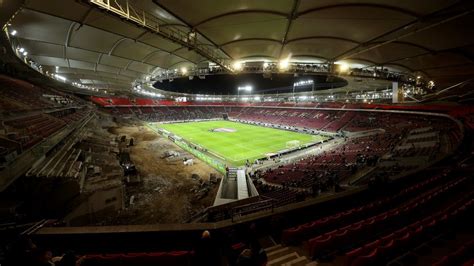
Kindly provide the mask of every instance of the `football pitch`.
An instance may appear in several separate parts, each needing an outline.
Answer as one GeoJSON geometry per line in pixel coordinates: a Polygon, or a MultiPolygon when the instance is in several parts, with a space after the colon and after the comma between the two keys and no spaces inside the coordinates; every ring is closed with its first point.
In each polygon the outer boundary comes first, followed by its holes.
{"type": "Polygon", "coordinates": [[[209,152],[235,166],[244,165],[247,159],[251,162],[256,159],[265,157],[269,154],[274,153],[288,148],[288,142],[299,142],[299,145],[321,141],[328,138],[324,136],[306,134],[240,123],[228,121],[203,121],[201,122],[194,122],[163,124],[153,124],[152,126],[164,129],[190,142],[198,145],[204,148],[209,152]]]}

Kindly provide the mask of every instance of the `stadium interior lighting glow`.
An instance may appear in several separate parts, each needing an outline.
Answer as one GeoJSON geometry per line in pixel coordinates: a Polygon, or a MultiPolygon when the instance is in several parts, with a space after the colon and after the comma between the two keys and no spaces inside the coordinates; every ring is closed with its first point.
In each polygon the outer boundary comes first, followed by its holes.
{"type": "Polygon", "coordinates": [[[235,71],[239,71],[243,69],[243,63],[238,61],[237,61],[233,63],[232,66],[233,70],[235,71]]]}
{"type": "Polygon", "coordinates": [[[244,90],[243,91],[251,92],[253,88],[251,87],[253,86],[247,85],[245,86],[240,86],[238,87],[238,91],[244,90]]]}
{"type": "Polygon", "coordinates": [[[264,62],[263,64],[263,68],[267,68],[269,66],[268,62],[264,62]]]}
{"type": "Polygon", "coordinates": [[[279,69],[281,70],[285,70],[289,68],[289,60],[287,59],[283,59],[285,60],[281,60],[279,63],[279,69]]]}
{"type": "Polygon", "coordinates": [[[18,33],[17,32],[16,30],[12,30],[10,34],[10,35],[14,36],[18,33]]]}
{"type": "Polygon", "coordinates": [[[19,52],[22,53],[26,50],[23,48],[19,48],[19,52]]]}
{"type": "Polygon", "coordinates": [[[156,97],[162,97],[162,96],[161,94],[148,91],[141,91],[141,93],[149,96],[156,97]]]}
{"type": "Polygon", "coordinates": [[[303,81],[299,81],[295,83],[294,84],[295,87],[302,86],[310,85],[314,83],[314,81],[312,80],[301,80],[303,81]]]}
{"type": "Polygon", "coordinates": [[[222,99],[222,97],[196,97],[196,100],[201,101],[221,101],[222,99]]]}
{"type": "Polygon", "coordinates": [[[187,73],[188,71],[186,67],[182,67],[181,70],[181,72],[183,75],[187,73]]]}
{"type": "Polygon", "coordinates": [[[66,78],[57,74],[54,74],[54,76],[55,78],[63,81],[64,83],[67,79],[66,78]]]}
{"type": "Polygon", "coordinates": [[[347,72],[345,71],[349,70],[349,65],[346,63],[339,63],[339,71],[342,72],[347,72]]]}
{"type": "Polygon", "coordinates": [[[24,51],[23,54],[25,56],[29,53],[26,51],[24,51]]]}

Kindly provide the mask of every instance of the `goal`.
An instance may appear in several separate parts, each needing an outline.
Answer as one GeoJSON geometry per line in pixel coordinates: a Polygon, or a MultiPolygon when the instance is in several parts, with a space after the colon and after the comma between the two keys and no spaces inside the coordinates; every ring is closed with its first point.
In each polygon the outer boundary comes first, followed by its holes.
{"type": "Polygon", "coordinates": [[[296,140],[290,140],[292,141],[287,141],[286,144],[286,148],[296,148],[300,146],[300,141],[296,140]]]}

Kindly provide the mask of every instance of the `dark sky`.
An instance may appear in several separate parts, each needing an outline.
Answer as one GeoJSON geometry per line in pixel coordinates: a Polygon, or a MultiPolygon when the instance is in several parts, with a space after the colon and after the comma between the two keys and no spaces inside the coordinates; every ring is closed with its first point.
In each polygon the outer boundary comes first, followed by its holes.
{"type": "MultiPolygon", "coordinates": [[[[326,89],[340,87],[348,83],[344,80],[337,77],[331,77],[332,82],[328,82],[327,76],[305,75],[300,75],[294,78],[293,74],[272,74],[271,78],[264,78],[262,74],[250,74],[221,74],[209,75],[204,79],[200,79],[196,76],[190,81],[188,77],[176,79],[171,82],[164,80],[161,83],[157,82],[153,85],[161,90],[197,94],[225,94],[237,94],[237,87],[242,86],[249,85],[253,87],[252,93],[275,93],[292,92],[293,88],[293,83],[298,81],[312,79],[315,85],[315,90],[326,89]]],[[[303,87],[298,87],[295,91],[312,91],[311,85],[303,87]]]]}

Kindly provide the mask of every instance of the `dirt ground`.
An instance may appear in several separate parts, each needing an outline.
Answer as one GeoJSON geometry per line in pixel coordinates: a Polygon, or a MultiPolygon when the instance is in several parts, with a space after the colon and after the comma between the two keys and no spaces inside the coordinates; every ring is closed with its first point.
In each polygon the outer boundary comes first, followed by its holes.
{"type": "Polygon", "coordinates": [[[107,128],[110,133],[134,139],[134,146],[129,147],[131,159],[135,165],[142,180],[141,184],[126,186],[126,209],[121,211],[113,220],[115,224],[142,224],[165,223],[180,223],[185,222],[193,215],[212,205],[218,188],[218,182],[214,183],[209,181],[211,175],[221,178],[221,174],[211,167],[181,149],[169,140],[161,136],[144,126],[120,126],[107,128]],[[165,158],[165,152],[174,151],[180,153],[180,157],[173,157],[165,158]],[[182,163],[184,158],[194,158],[194,165],[186,166],[182,163]],[[133,204],[130,203],[133,196],[133,204]]]}

